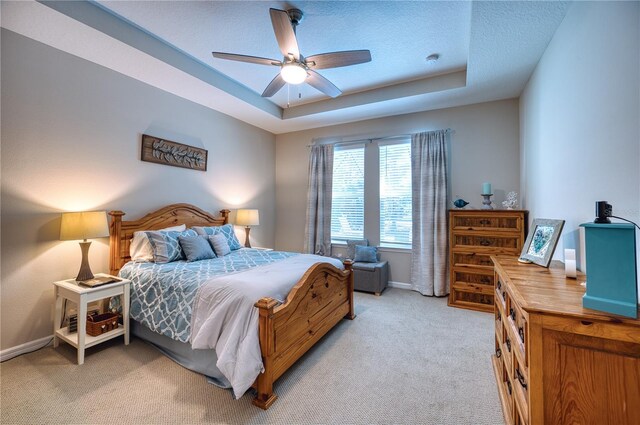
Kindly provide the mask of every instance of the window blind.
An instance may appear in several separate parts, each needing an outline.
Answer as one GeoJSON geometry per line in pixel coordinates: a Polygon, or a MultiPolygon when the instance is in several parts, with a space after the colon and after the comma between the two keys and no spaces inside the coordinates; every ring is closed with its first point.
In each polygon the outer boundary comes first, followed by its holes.
{"type": "Polygon", "coordinates": [[[411,149],[410,140],[405,140],[399,143],[387,144],[380,144],[379,149],[380,165],[379,169],[380,175],[380,240],[381,244],[410,247],[412,240],[412,202],[411,179],[411,149]]]}
{"type": "Polygon", "coordinates": [[[342,241],[349,239],[363,239],[364,233],[364,146],[359,145],[347,147],[336,147],[334,151],[333,186],[332,191],[331,240],[342,241]]]}

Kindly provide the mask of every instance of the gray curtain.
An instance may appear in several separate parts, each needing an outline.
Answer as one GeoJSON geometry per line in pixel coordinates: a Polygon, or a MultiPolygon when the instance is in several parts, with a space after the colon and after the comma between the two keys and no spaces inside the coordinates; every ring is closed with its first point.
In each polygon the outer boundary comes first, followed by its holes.
{"type": "Polygon", "coordinates": [[[412,177],[412,241],[411,284],[413,289],[425,295],[434,296],[443,296],[449,293],[449,282],[447,270],[447,199],[448,187],[446,130],[439,130],[414,134],[411,143],[412,177]]]}
{"type": "Polygon", "coordinates": [[[312,146],[309,163],[309,184],[307,198],[306,223],[304,248],[306,253],[313,253],[321,255],[331,255],[331,206],[332,192],[333,160],[334,156],[333,145],[320,145],[312,146]]]}

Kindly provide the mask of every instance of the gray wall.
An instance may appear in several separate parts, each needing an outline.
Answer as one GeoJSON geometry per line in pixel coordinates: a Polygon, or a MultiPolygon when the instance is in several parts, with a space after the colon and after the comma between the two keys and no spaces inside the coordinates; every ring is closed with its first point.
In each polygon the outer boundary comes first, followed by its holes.
{"type": "Polygon", "coordinates": [[[563,236],[558,243],[554,258],[564,260],[563,248],[578,248],[580,257],[584,261],[584,248],[578,227],[581,223],[594,221],[594,201],[605,200],[613,205],[614,214],[640,223],[640,4],[636,2],[577,2],[572,5],[545,52],[522,94],[520,102],[522,173],[521,183],[531,218],[554,218],[566,220],[563,236]]]}
{"type": "MultiPolygon", "coordinates": [[[[252,230],[252,243],[257,246],[273,246],[275,239],[275,137],[270,133],[147,85],[123,75],[54,49],[6,30],[2,30],[2,66],[1,251],[1,350],[51,335],[53,298],[52,281],[74,277],[80,265],[80,249],[76,241],[59,242],[60,212],[65,211],[122,209],[130,220],[165,205],[178,202],[192,203],[208,211],[245,206],[260,209],[261,225],[252,230]],[[207,149],[209,153],[207,173],[139,161],[141,133],[149,134],[207,149]]],[[[90,252],[90,261],[94,273],[108,271],[108,238],[93,241],[90,252]]],[[[245,233],[239,228],[239,237],[245,233]]]]}
{"type": "MultiPolygon", "coordinates": [[[[343,138],[378,137],[447,128],[454,130],[451,140],[451,192],[454,198],[461,197],[480,208],[482,200],[480,195],[482,183],[486,181],[493,183],[495,205],[500,207],[506,193],[519,190],[519,112],[517,99],[506,100],[384,118],[284,134],[276,135],[276,207],[278,212],[276,227],[276,249],[299,251],[303,250],[307,192],[309,145],[314,139],[332,137],[343,138]]],[[[390,261],[390,279],[395,282],[408,283],[410,279],[410,254],[401,250],[384,250],[382,257],[390,261]]]]}

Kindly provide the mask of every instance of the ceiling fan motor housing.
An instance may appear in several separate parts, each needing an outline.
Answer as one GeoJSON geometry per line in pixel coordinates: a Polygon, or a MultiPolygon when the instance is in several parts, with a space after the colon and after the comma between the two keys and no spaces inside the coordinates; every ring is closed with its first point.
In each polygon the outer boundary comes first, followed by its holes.
{"type": "Polygon", "coordinates": [[[288,9],[287,12],[288,14],[295,31],[295,27],[302,22],[304,16],[302,11],[299,9],[294,9],[288,9]]]}

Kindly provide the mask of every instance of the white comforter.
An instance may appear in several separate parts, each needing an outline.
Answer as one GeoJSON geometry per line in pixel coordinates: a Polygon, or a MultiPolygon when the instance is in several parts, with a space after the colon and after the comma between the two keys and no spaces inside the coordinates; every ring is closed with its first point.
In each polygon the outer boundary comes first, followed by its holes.
{"type": "Polygon", "coordinates": [[[199,289],[195,299],[192,320],[191,344],[193,349],[215,349],[218,358],[217,367],[231,384],[236,398],[240,398],[263,370],[258,331],[259,314],[254,302],[264,297],[271,297],[283,303],[292,288],[313,264],[321,262],[328,262],[343,270],[343,265],[339,260],[315,255],[303,254],[274,263],[234,274],[220,276],[211,279],[199,289]]]}

